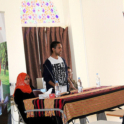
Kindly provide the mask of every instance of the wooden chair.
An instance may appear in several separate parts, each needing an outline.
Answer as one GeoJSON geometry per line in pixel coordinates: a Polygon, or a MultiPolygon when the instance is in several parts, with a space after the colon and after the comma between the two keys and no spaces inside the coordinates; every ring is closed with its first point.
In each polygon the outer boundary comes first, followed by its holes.
{"type": "Polygon", "coordinates": [[[25,124],[26,124],[22,116],[21,115],[20,110],[19,112],[18,106],[15,102],[13,98],[13,104],[14,102],[13,106],[14,104],[16,108],[19,116],[18,124],[22,123],[25,124]]]}

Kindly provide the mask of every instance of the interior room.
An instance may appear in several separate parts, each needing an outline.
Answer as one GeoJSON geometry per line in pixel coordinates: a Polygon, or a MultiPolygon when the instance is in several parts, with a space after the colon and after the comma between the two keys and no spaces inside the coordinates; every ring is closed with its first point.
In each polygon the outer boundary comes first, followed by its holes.
{"type": "MultiPolygon", "coordinates": [[[[27,73],[26,61],[24,43],[24,39],[23,28],[32,27],[36,27],[36,29],[40,27],[45,29],[55,27],[60,27],[64,30],[68,29],[68,34],[70,51],[72,68],[73,74],[73,79],[77,80],[79,76],[81,78],[83,89],[96,86],[96,73],[98,73],[100,77],[100,86],[116,86],[124,84],[124,18],[123,14],[124,8],[124,0],[38,0],[44,2],[49,2],[51,1],[56,13],[56,22],[51,20],[38,22],[39,21],[31,21],[24,19],[23,14],[25,13],[24,10],[25,5],[22,3],[26,3],[33,1],[39,1],[37,0],[14,0],[10,1],[6,0],[0,0],[0,13],[4,13],[6,38],[8,55],[9,80],[11,84],[10,89],[10,95],[13,95],[17,77],[19,73],[23,72],[27,73]]],[[[11,108],[11,114],[15,120],[11,119],[13,124],[18,124],[18,113],[14,111],[13,105],[11,108]]],[[[122,122],[122,118],[111,116],[107,116],[107,121],[111,121],[122,122]]],[[[90,122],[96,121],[96,114],[88,116],[87,117],[90,122]]],[[[77,120],[76,118],[75,123],[76,124],[80,123],[78,118],[77,120]]],[[[42,7],[43,9],[47,9],[43,6],[42,7]]],[[[38,10],[35,10],[37,15],[38,10]]],[[[42,68],[40,71],[42,72],[42,68]]]]}

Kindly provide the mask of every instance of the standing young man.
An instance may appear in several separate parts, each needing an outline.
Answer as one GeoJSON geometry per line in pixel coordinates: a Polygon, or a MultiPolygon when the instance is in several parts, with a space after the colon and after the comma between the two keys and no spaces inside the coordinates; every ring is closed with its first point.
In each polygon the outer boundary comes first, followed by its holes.
{"type": "Polygon", "coordinates": [[[46,60],[43,66],[44,66],[43,76],[45,81],[46,81],[46,86],[47,90],[51,88],[53,88],[53,94],[55,91],[55,82],[58,81],[60,88],[61,92],[67,92],[69,90],[68,83],[67,78],[68,80],[67,67],[65,60],[62,58],[60,56],[62,52],[62,44],[60,42],[56,41],[55,41],[53,42],[52,42],[50,46],[51,52],[52,53],[50,57],[46,60]]]}

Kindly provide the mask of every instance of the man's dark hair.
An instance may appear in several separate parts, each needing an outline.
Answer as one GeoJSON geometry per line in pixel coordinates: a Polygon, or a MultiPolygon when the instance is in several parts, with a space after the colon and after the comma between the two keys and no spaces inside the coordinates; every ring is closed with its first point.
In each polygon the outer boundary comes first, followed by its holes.
{"type": "Polygon", "coordinates": [[[71,69],[68,65],[67,69],[71,69]]]}
{"type": "Polygon", "coordinates": [[[53,53],[52,47],[53,48],[57,49],[56,48],[57,44],[62,44],[58,41],[53,41],[50,46],[51,53],[53,53]]]}

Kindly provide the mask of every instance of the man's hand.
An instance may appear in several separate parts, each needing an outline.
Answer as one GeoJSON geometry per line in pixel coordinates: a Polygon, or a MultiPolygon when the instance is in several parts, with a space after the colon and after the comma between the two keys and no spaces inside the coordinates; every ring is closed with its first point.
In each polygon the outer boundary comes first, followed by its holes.
{"type": "Polygon", "coordinates": [[[55,88],[55,84],[51,81],[47,82],[52,86],[53,86],[54,90],[55,88]]]}
{"type": "Polygon", "coordinates": [[[73,89],[76,90],[76,89],[69,78],[68,77],[68,81],[70,85],[69,89],[73,89]]]}

